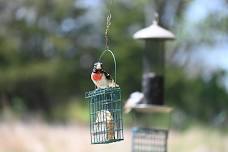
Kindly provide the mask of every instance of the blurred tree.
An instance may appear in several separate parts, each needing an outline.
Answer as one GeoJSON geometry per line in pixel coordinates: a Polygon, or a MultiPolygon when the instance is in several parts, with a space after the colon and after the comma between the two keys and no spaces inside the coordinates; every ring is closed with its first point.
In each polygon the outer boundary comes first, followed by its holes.
{"type": "Polygon", "coordinates": [[[80,6],[77,1],[71,0],[62,1],[60,0],[48,0],[36,1],[26,0],[18,1],[11,0],[7,1],[1,2],[0,29],[0,88],[1,100],[0,98],[1,107],[17,104],[15,98],[24,101],[21,103],[26,105],[27,109],[32,110],[43,110],[50,113],[50,108],[55,106],[59,102],[63,101],[64,97],[74,94],[76,94],[83,89],[83,85],[88,83],[80,80],[86,76],[86,71],[92,59],[93,59],[91,50],[96,50],[92,45],[84,46],[82,42],[86,40],[90,36],[93,26],[88,22],[82,20],[83,15],[86,14],[86,9],[80,6]],[[84,59],[81,58],[83,55],[84,59]]]}
{"type": "MultiPolygon", "coordinates": [[[[82,0],[42,0],[38,1],[26,0],[9,0],[0,2],[0,102],[0,106],[22,107],[28,111],[38,111],[43,110],[49,113],[56,107],[62,107],[75,96],[81,99],[84,95],[84,91],[95,88],[90,80],[90,74],[93,63],[98,59],[99,55],[104,48],[104,38],[105,17],[107,14],[107,1],[102,1],[103,5],[97,5],[98,8],[92,11],[88,8],[81,4],[82,0]]],[[[177,38],[175,42],[168,43],[166,77],[166,85],[167,103],[183,110],[191,116],[201,120],[210,121],[223,111],[227,112],[227,92],[221,83],[223,79],[227,74],[218,70],[210,73],[211,77],[207,79],[201,74],[203,69],[208,68],[202,66],[201,61],[194,64],[190,64],[192,56],[191,52],[200,46],[204,45],[213,46],[218,42],[220,36],[227,32],[227,16],[225,13],[219,14],[216,12],[209,13],[206,18],[197,23],[191,24],[186,20],[186,13],[189,9],[193,1],[187,0],[152,1],[146,0],[135,1],[127,0],[115,1],[111,7],[112,15],[112,24],[110,34],[110,48],[115,53],[117,60],[117,80],[121,87],[125,98],[132,92],[141,89],[141,80],[142,66],[141,51],[143,47],[142,43],[131,39],[134,32],[148,25],[152,21],[147,10],[153,8],[159,12],[161,25],[175,32],[177,38]],[[218,35],[213,37],[210,35],[218,35]]],[[[108,72],[113,73],[113,62],[109,56],[105,56],[103,61],[108,72]]],[[[224,0],[218,1],[227,4],[224,0]]]]}

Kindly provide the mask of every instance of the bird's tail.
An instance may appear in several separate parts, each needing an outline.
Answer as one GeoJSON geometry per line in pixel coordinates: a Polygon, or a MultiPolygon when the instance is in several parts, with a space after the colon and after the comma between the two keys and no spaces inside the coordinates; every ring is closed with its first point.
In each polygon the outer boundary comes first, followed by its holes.
{"type": "Polygon", "coordinates": [[[113,79],[109,85],[109,87],[119,87],[119,85],[115,83],[115,81],[113,79]]]}

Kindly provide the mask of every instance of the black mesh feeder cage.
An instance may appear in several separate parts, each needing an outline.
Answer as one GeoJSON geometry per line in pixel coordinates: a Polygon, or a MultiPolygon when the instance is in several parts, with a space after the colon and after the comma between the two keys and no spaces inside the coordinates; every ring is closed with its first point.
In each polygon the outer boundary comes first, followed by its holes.
{"type": "Polygon", "coordinates": [[[166,109],[167,110],[168,108],[171,112],[171,108],[165,107],[160,108],[160,107],[161,106],[157,107],[154,105],[145,105],[147,106],[146,108],[143,104],[134,108],[137,121],[136,119],[137,124],[132,130],[132,152],[167,152],[168,138],[169,131],[170,125],[170,113],[162,114],[160,112],[166,109]]]}
{"type": "Polygon", "coordinates": [[[166,152],[167,150],[167,146],[168,130],[163,129],[147,128],[135,128],[132,130],[133,136],[132,151],[135,152],[166,152]]]}
{"type": "MultiPolygon", "coordinates": [[[[89,109],[90,115],[89,113],[90,121],[90,128],[91,144],[106,144],[123,140],[123,128],[122,109],[121,94],[121,90],[119,86],[114,82],[117,82],[113,80],[109,77],[111,76],[102,70],[103,74],[104,77],[109,78],[106,80],[102,80],[99,82],[95,82],[96,88],[96,89],[85,93],[85,97],[87,100],[89,105],[89,109]],[[104,85],[108,85],[105,88],[104,85]],[[105,82],[100,82],[102,81],[107,81],[105,82]],[[109,85],[108,83],[110,83],[110,87],[109,85]],[[114,83],[114,85],[111,84],[114,83]]],[[[116,78],[116,62],[114,54],[109,50],[105,50],[102,54],[99,60],[99,62],[101,58],[106,52],[110,52],[112,54],[115,64],[115,80],[116,78]]],[[[95,71],[92,72],[96,72],[96,69],[95,71]]]]}

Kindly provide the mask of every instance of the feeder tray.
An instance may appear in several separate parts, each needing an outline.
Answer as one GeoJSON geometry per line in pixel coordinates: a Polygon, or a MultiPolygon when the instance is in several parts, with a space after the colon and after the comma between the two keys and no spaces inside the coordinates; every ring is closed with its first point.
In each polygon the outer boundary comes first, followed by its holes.
{"type": "Polygon", "coordinates": [[[158,112],[163,113],[168,113],[172,112],[173,108],[166,106],[157,105],[145,104],[139,104],[134,107],[132,108],[139,112],[146,113],[160,113],[158,112]]]}
{"type": "Polygon", "coordinates": [[[132,144],[132,152],[167,152],[167,144],[168,134],[168,130],[162,129],[143,128],[142,128],[133,128],[132,131],[133,135],[132,144]]]}

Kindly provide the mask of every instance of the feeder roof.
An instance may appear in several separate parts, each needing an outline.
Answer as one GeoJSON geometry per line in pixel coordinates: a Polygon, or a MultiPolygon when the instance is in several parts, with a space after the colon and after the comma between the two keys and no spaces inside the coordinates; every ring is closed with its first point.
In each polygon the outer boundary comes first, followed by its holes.
{"type": "Polygon", "coordinates": [[[158,25],[158,22],[155,20],[154,20],[152,25],[143,29],[140,30],[136,32],[133,36],[134,39],[174,39],[175,37],[175,35],[171,32],[165,29],[158,25]]]}

